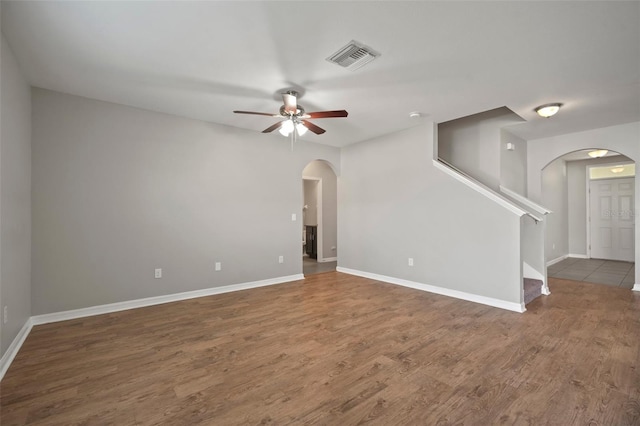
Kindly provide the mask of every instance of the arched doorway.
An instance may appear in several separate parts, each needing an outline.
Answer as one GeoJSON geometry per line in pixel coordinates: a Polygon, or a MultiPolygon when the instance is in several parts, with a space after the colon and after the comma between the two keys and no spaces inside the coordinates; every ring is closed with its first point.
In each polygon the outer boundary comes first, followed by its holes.
{"type": "Polygon", "coordinates": [[[554,212],[548,219],[545,238],[546,242],[545,248],[549,277],[581,281],[631,289],[635,282],[635,186],[636,178],[634,160],[614,151],[590,149],[576,151],[560,156],[546,165],[541,172],[541,196],[543,205],[554,212]]]}
{"type": "Polygon", "coordinates": [[[304,276],[325,272],[334,271],[337,265],[337,177],[333,169],[327,162],[320,160],[314,160],[305,167],[302,173],[303,192],[302,221],[302,245],[303,271],[304,276]]]}

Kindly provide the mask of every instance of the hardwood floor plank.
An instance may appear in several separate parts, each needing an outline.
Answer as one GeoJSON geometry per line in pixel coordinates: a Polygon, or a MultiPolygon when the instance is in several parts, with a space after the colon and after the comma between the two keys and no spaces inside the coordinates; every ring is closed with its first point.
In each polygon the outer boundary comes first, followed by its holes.
{"type": "Polygon", "coordinates": [[[115,425],[358,424],[391,425],[424,424],[577,424],[640,425],[640,296],[630,290],[550,279],[552,295],[537,298],[520,314],[331,271],[294,282],[34,327],[0,385],[0,424],[5,425],[38,425],[111,424],[115,425]]]}

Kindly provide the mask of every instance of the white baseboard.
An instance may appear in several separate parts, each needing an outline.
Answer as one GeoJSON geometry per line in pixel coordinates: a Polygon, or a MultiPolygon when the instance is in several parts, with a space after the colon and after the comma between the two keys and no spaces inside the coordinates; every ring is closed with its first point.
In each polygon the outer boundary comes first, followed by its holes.
{"type": "Polygon", "coordinates": [[[24,325],[12,342],[5,352],[0,361],[0,381],[2,380],[9,367],[14,359],[31,330],[34,325],[31,318],[29,318],[24,325]]]}
{"type": "Polygon", "coordinates": [[[43,324],[74,319],[143,307],[202,297],[278,284],[293,281],[304,280],[303,273],[287,276],[263,280],[218,287],[147,298],[115,303],[54,313],[33,316],[28,319],[0,360],[0,380],[1,380],[30,332],[33,326],[43,324]]]}
{"type": "Polygon", "coordinates": [[[633,289],[631,290],[636,291],[640,292],[640,283],[635,283],[633,289]]]}
{"type": "Polygon", "coordinates": [[[351,269],[338,266],[336,271],[340,272],[398,285],[428,292],[442,295],[495,307],[521,313],[526,311],[525,307],[523,303],[516,303],[487,297],[450,289],[410,281],[351,269]]]}
{"type": "Polygon", "coordinates": [[[568,255],[564,255],[546,262],[546,265],[547,267],[553,265],[562,261],[568,258],[570,256],[568,255]]]}
{"type": "Polygon", "coordinates": [[[589,256],[585,254],[571,254],[571,253],[566,257],[571,258],[588,259],[589,259],[589,256]]]}
{"type": "Polygon", "coordinates": [[[44,324],[48,323],[80,318],[138,308],[207,296],[255,288],[305,279],[302,274],[292,275],[257,281],[210,288],[147,298],[133,300],[78,309],[34,316],[31,319],[34,325],[44,324]]]}
{"type": "Polygon", "coordinates": [[[319,263],[323,263],[337,261],[337,257],[330,257],[328,258],[319,259],[318,262],[319,263]]]}

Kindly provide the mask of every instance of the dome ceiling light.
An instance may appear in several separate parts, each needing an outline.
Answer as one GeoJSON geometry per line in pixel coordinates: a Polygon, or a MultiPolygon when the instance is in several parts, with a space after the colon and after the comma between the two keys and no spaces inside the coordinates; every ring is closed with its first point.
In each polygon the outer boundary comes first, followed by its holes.
{"type": "Polygon", "coordinates": [[[541,117],[548,118],[556,114],[559,110],[562,105],[561,103],[551,103],[549,104],[542,105],[534,109],[537,114],[541,116],[541,117]]]}
{"type": "Polygon", "coordinates": [[[597,158],[604,157],[608,152],[608,150],[602,149],[598,150],[595,150],[588,152],[589,157],[593,158],[597,158]]]}

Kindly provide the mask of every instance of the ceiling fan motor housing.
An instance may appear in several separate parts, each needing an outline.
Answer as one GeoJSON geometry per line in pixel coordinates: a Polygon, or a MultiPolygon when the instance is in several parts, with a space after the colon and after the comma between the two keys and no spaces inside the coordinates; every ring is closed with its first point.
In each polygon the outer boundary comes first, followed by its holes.
{"type": "Polygon", "coordinates": [[[284,117],[297,116],[301,116],[305,114],[305,112],[304,108],[299,105],[296,105],[296,112],[295,114],[291,114],[287,112],[285,107],[283,104],[280,108],[279,113],[284,117]]]}

